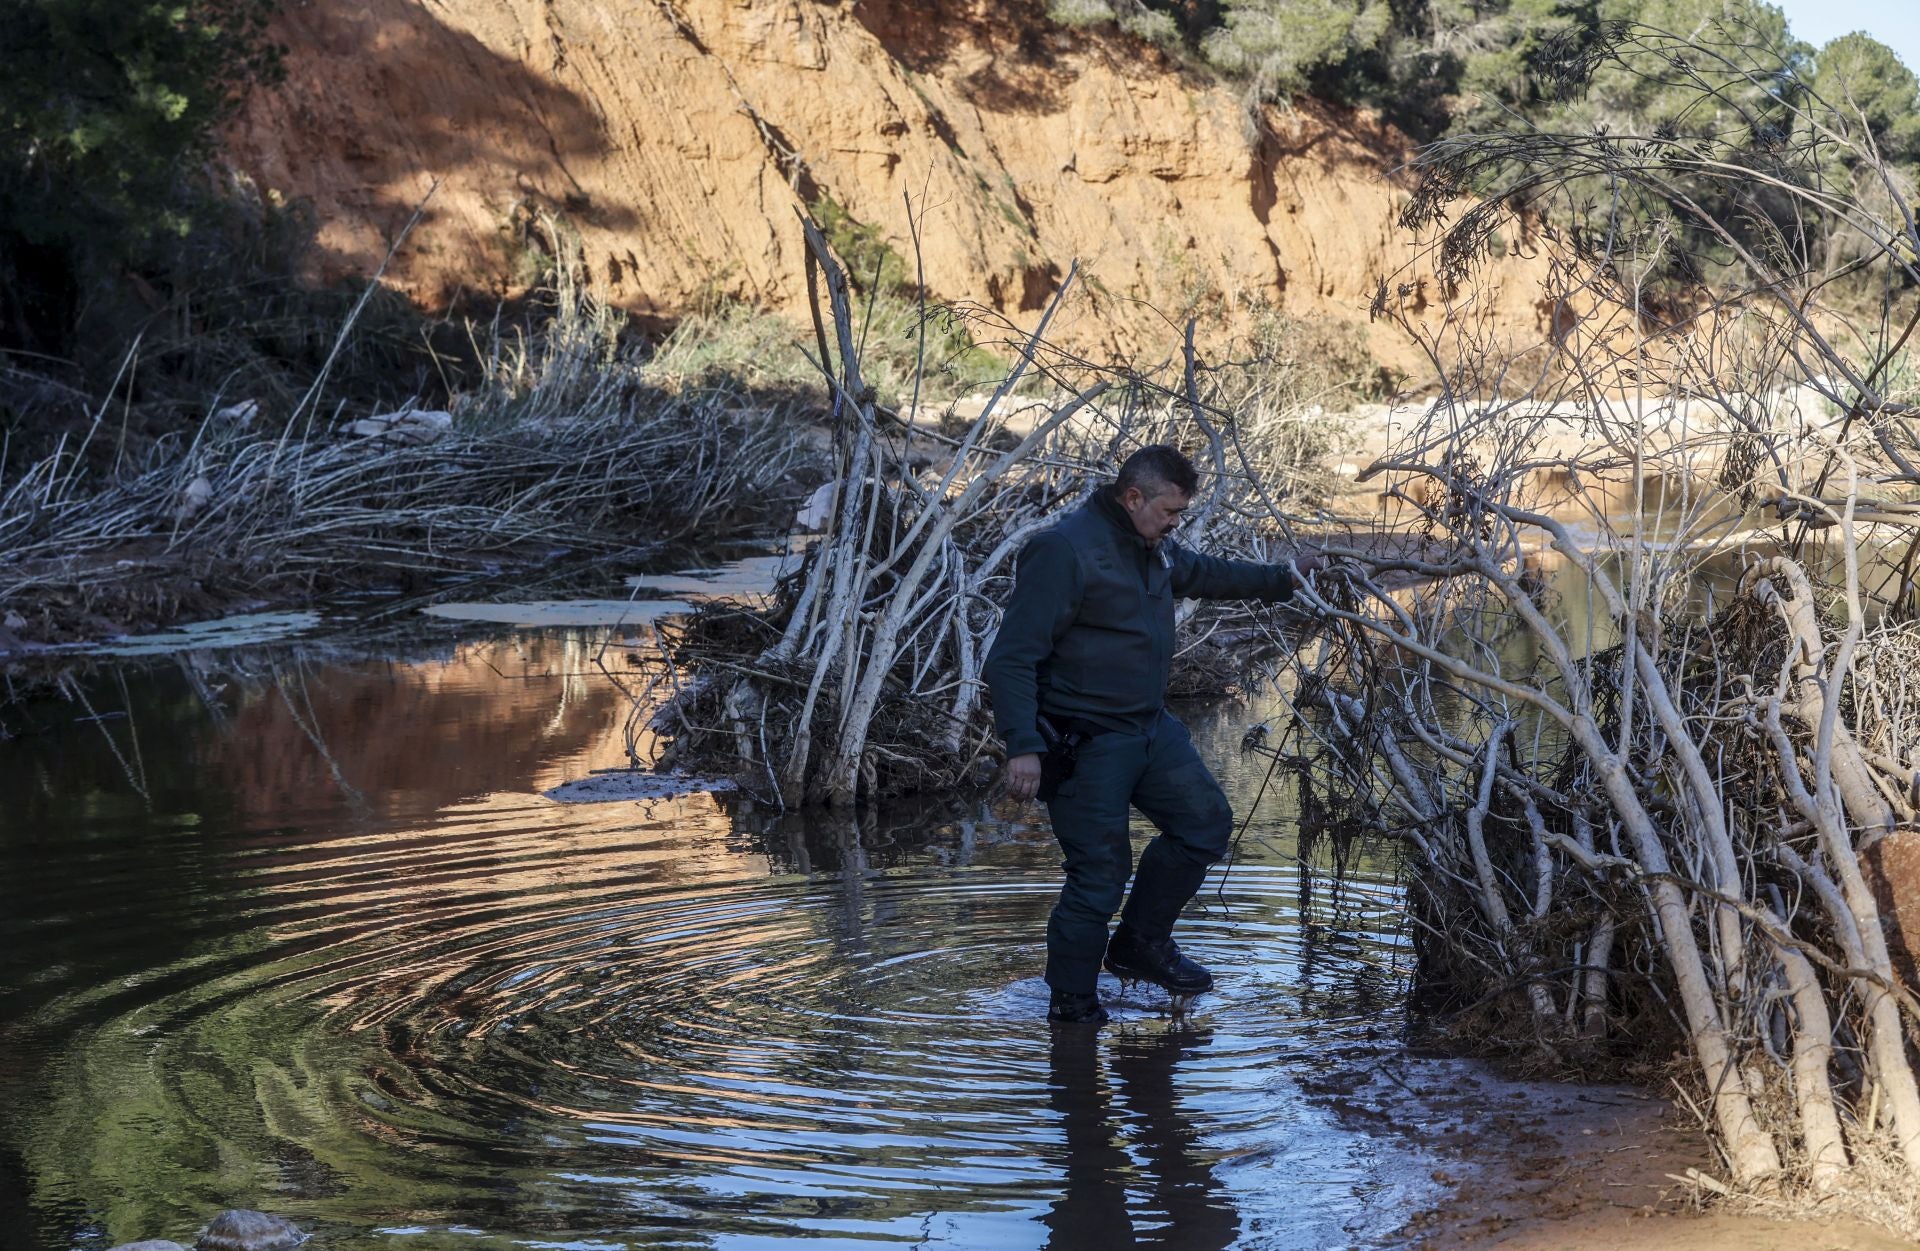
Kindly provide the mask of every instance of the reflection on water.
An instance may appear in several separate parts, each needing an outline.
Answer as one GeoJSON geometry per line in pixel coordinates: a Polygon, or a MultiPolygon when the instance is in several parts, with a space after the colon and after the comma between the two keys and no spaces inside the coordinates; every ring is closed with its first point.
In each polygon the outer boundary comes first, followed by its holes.
{"type": "Polygon", "coordinates": [[[1082,1034],[1062,1031],[1050,1045],[1049,1105],[1061,1120],[1060,1167],[1064,1176],[1061,1192],[1044,1217],[1048,1248],[1098,1250],[1135,1243],[1175,1246],[1201,1251],[1231,1246],[1240,1230],[1239,1217],[1214,1175],[1212,1155],[1193,1120],[1178,1106],[1176,1078],[1183,1064],[1195,1070],[1208,1058],[1211,1030],[1181,1023],[1159,1031],[1117,1038],[1107,1049],[1108,1071],[1103,1071],[1101,1051],[1082,1034]],[[1135,1178],[1151,1192],[1145,1203],[1128,1195],[1128,1178],[1135,1178]],[[1129,1138],[1141,1161],[1137,1169],[1126,1147],[1129,1138]]]}
{"type": "MultiPolygon", "coordinates": [[[[1290,815],[1270,794],[1219,903],[1187,922],[1186,942],[1222,979],[1188,1019],[1171,1019],[1163,997],[1109,985],[1118,1023],[1095,1036],[1046,1028],[1041,946],[1058,856],[1038,813],[948,801],[840,818],[777,816],[702,795],[647,804],[553,805],[540,791],[622,759],[626,707],[598,666],[625,663],[602,633],[509,634],[402,660],[287,652],[106,670],[88,683],[90,706],[46,704],[0,756],[0,1025],[0,1210],[31,1247],[99,1247],[142,1236],[185,1237],[218,1206],[276,1210],[324,1232],[328,1247],[758,1246],[797,1237],[987,1247],[1332,1247],[1390,1229],[1424,1192],[1426,1163],[1404,1144],[1369,1137],[1305,1091],[1326,1074],[1365,1063],[1396,1029],[1405,954],[1389,867],[1364,859],[1338,891],[1293,864],[1290,815]]],[[[1259,786],[1266,761],[1235,752],[1244,712],[1199,716],[1195,733],[1242,805],[1259,786]]]]}

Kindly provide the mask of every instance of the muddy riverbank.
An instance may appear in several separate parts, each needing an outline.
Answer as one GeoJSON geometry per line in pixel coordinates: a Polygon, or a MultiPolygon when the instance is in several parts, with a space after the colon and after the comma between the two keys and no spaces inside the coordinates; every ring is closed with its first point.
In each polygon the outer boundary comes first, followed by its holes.
{"type": "Polygon", "coordinates": [[[1427,1251],[1829,1251],[1896,1251],[1917,1245],[1886,1230],[1801,1206],[1771,1211],[1761,1200],[1723,1201],[1694,1179],[1722,1171],[1699,1125],[1645,1087],[1503,1081],[1482,1065],[1438,1062],[1400,1071],[1393,1082],[1402,1132],[1415,1133],[1448,1162],[1433,1177],[1447,1189],[1435,1203],[1415,1213],[1395,1235],[1392,1244],[1427,1251]]]}

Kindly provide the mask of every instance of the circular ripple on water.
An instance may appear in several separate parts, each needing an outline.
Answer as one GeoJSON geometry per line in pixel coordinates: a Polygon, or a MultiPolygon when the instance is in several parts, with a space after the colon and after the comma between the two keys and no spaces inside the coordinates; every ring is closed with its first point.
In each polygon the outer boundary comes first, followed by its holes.
{"type": "Polygon", "coordinates": [[[480,831],[455,856],[444,841],[397,852],[386,845],[308,866],[267,920],[282,949],[175,996],[162,1029],[180,1068],[227,1038],[264,1035],[268,1018],[301,1021],[280,1078],[256,1068],[248,1080],[280,1133],[334,1174],[333,1189],[419,1213],[422,1226],[656,1236],[662,1229],[763,1236],[924,1237],[936,1213],[952,1241],[993,1240],[997,1221],[1079,1221],[1117,1204],[1140,1220],[1179,1223],[1224,1246],[1278,1203],[1305,1240],[1272,1245],[1325,1245],[1379,1179],[1331,1115],[1299,1098],[1300,1079],[1337,1061],[1391,999],[1391,901],[1304,895],[1291,869],[1251,866],[1234,870],[1231,911],[1203,910],[1182,921],[1182,943],[1220,975],[1221,987],[1177,1020],[1160,992],[1102,982],[1117,1025],[1099,1033],[1047,1029],[1042,936],[1058,880],[1043,871],[933,866],[822,877],[759,877],[653,854],[655,834],[599,850],[595,868],[515,831],[480,831]],[[1324,1188],[1276,1201],[1305,1168],[1324,1188]]]}
{"type": "MultiPolygon", "coordinates": [[[[1062,1072],[1058,1042],[1044,1024],[1041,935],[1056,886],[1046,874],[933,870],[823,880],[775,879],[589,899],[547,898],[448,929],[328,991],[338,1029],[382,1038],[387,1092],[411,1104],[400,1124],[431,1123],[434,1137],[498,1150],[508,1142],[599,1175],[702,1177],[701,1212],[720,1207],[790,1223],[801,1199],[863,1210],[943,1187],[963,1188],[973,1203],[1019,1203],[1057,1162],[1060,1099],[1084,1076],[1088,1094],[1118,1080],[1102,1069],[1062,1072]]],[[[1294,1115],[1264,1092],[1289,1067],[1326,1055],[1325,1043],[1369,1011],[1352,993],[1379,951],[1307,951],[1292,872],[1249,868],[1235,877],[1236,908],[1190,918],[1182,927],[1187,949],[1219,970],[1223,987],[1177,1021],[1160,991],[1102,980],[1118,1022],[1116,1054],[1159,1054],[1167,1087],[1153,1096],[1172,1114],[1172,1067],[1183,1066],[1185,1095],[1206,1103],[1209,1128],[1254,1143],[1294,1115]]]]}

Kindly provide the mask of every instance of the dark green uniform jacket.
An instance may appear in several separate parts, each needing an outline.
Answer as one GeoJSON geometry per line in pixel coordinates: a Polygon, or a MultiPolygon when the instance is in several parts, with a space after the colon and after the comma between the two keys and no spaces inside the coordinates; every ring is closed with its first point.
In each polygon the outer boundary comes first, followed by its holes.
{"type": "Polygon", "coordinates": [[[1150,549],[1108,487],[1026,544],[1019,557],[1014,590],[984,668],[999,731],[1009,757],[1045,751],[1035,720],[1042,710],[1052,719],[1079,719],[1114,730],[1144,732],[1162,707],[1174,646],[1175,600],[1182,598],[1286,600],[1293,594],[1289,568],[1220,559],[1189,551],[1169,536],[1150,549]]]}

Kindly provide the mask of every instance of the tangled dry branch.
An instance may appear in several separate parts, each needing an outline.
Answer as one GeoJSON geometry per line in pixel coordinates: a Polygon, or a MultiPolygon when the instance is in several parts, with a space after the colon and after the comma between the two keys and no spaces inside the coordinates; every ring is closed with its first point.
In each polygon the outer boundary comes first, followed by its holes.
{"type": "MultiPolygon", "coordinates": [[[[1272,518],[1306,452],[1298,435],[1281,428],[1298,417],[1299,397],[1253,379],[1245,369],[1213,374],[1197,359],[1189,332],[1182,364],[1164,381],[1072,357],[1048,342],[1045,329],[1076,281],[1071,271],[1037,326],[1019,346],[1014,367],[974,419],[956,433],[901,419],[882,408],[861,374],[859,319],[843,274],[818,230],[808,223],[810,283],[817,300],[818,351],[832,388],[836,459],[833,481],[819,508],[819,533],[767,612],[709,609],[669,632],[668,656],[688,676],[652,724],[671,739],[668,762],[724,772],[789,806],[840,804],[966,782],[993,745],[979,677],[1019,549],[1033,533],[1090,492],[1134,446],[1157,441],[1205,442],[1214,471],[1185,541],[1258,555],[1285,533],[1272,518]]],[[[1217,614],[1188,616],[1178,684],[1218,694],[1247,670],[1254,635],[1217,614]]]]}
{"type": "MultiPolygon", "coordinates": [[[[1737,180],[1737,167],[1595,135],[1503,136],[1430,153],[1432,180],[1415,203],[1460,284],[1457,309],[1437,330],[1406,324],[1430,348],[1440,393],[1374,467],[1398,530],[1419,534],[1425,550],[1390,561],[1359,549],[1317,589],[1327,633],[1307,667],[1299,732],[1318,745],[1315,799],[1363,827],[1407,839],[1426,871],[1414,877],[1423,988],[1450,1004],[1458,1030],[1579,1069],[1675,1043],[1692,1061],[1688,1089],[1737,1187],[1851,1196],[1883,1219],[1913,1229],[1920,1143],[1912,849],[1920,848],[1920,736],[1908,662],[1920,647],[1912,573],[1920,488],[1906,341],[1920,317],[1911,264],[1912,214],[1878,217],[1814,170],[1767,171],[1773,214],[1736,239],[1682,176],[1737,180]],[[1682,324],[1663,327],[1643,289],[1658,231],[1561,239],[1544,302],[1566,316],[1551,340],[1512,354],[1482,335],[1471,313],[1482,232],[1543,188],[1563,193],[1597,178],[1621,203],[1652,204],[1720,241],[1743,277],[1725,293],[1697,292],[1682,324]],[[1868,240],[1885,274],[1881,303],[1862,318],[1824,300],[1831,282],[1804,240],[1842,226],[1868,240]],[[1449,228],[1439,206],[1470,186],[1494,194],[1449,228]]],[[[1814,132],[1799,151],[1824,162],[1844,137],[1814,132]]]]}

